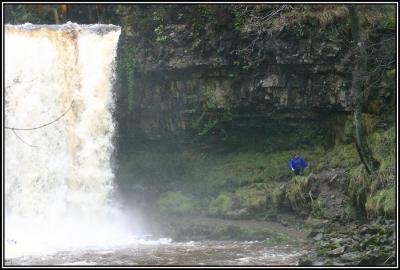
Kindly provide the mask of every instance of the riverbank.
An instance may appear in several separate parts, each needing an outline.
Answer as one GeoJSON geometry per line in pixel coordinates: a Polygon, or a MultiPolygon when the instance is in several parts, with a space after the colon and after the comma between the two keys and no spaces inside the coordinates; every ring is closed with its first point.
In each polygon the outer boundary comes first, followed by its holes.
{"type": "MultiPolygon", "coordinates": [[[[119,176],[123,181],[121,187],[127,195],[127,204],[144,208],[143,212],[151,216],[152,231],[161,236],[171,237],[176,241],[211,240],[266,241],[273,243],[283,243],[288,240],[305,238],[290,234],[289,228],[295,230],[320,230],[317,234],[322,233],[324,241],[335,238],[347,239],[346,246],[355,241],[366,241],[375,235],[360,234],[354,240],[352,235],[347,235],[346,230],[355,226],[367,226],[374,220],[379,218],[391,224],[395,216],[395,125],[384,118],[379,118],[366,115],[365,119],[368,129],[368,139],[375,155],[381,164],[379,170],[371,175],[367,174],[359,158],[355,145],[351,143],[351,135],[349,128],[352,119],[347,117],[339,142],[326,150],[321,146],[305,147],[301,152],[310,165],[305,176],[292,176],[288,171],[287,162],[291,152],[287,150],[268,152],[236,150],[224,153],[189,147],[179,149],[167,148],[132,150],[128,157],[124,157],[119,176]],[[383,120],[388,123],[383,129],[379,126],[383,120]],[[135,179],[135,184],[123,179],[135,179]],[[335,230],[344,232],[335,236],[335,230]]],[[[371,263],[371,260],[351,260],[344,255],[345,261],[332,259],[323,255],[338,248],[342,252],[338,257],[349,252],[374,252],[374,248],[341,247],[336,244],[322,244],[322,248],[313,245],[316,241],[312,232],[310,237],[299,241],[310,244],[310,258],[315,257],[314,261],[302,260],[301,264],[339,264],[354,265],[371,263]]],[[[386,265],[391,262],[390,256],[395,249],[388,234],[384,233],[382,243],[376,242],[380,258],[376,261],[377,265],[386,265]]]]}
{"type": "Polygon", "coordinates": [[[237,220],[203,217],[169,217],[158,221],[152,224],[152,229],[154,233],[160,237],[170,237],[175,241],[189,241],[212,240],[227,240],[250,241],[263,241],[267,243],[282,244],[303,244],[307,243],[307,236],[310,232],[310,229],[305,227],[299,219],[294,219],[290,220],[290,224],[270,221],[244,220],[237,220]]]}
{"type": "Polygon", "coordinates": [[[390,220],[380,218],[364,223],[353,223],[341,224],[329,221],[315,225],[309,236],[309,240],[313,245],[309,252],[299,260],[299,266],[374,266],[378,265],[387,266],[394,266],[396,263],[396,225],[394,220],[390,220]]]}

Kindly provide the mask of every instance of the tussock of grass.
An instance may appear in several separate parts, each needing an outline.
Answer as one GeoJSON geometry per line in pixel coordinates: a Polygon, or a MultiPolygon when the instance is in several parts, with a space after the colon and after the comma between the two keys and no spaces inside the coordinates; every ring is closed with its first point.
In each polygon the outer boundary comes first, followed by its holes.
{"type": "Polygon", "coordinates": [[[353,202],[357,205],[362,208],[364,207],[366,198],[366,194],[368,194],[370,185],[370,179],[367,174],[363,165],[359,165],[359,166],[354,168],[350,170],[349,175],[349,183],[347,188],[347,192],[349,196],[353,199],[353,202]]]}
{"type": "Polygon", "coordinates": [[[311,204],[311,213],[313,217],[320,218],[324,218],[326,213],[326,202],[322,199],[318,198],[318,199],[312,201],[311,204]]]}
{"type": "Polygon", "coordinates": [[[394,196],[391,192],[395,193],[393,188],[395,181],[395,151],[396,147],[395,134],[395,127],[392,127],[387,130],[377,130],[368,137],[369,143],[371,150],[380,163],[380,167],[378,171],[368,176],[362,164],[351,169],[349,173],[349,183],[347,191],[357,205],[366,211],[367,215],[371,217],[379,215],[393,216],[394,208],[394,196]]]}
{"type": "Polygon", "coordinates": [[[366,211],[368,217],[372,217],[383,216],[390,218],[394,218],[396,209],[396,192],[394,186],[390,186],[379,191],[372,195],[368,196],[365,206],[366,211]]]}
{"type": "Polygon", "coordinates": [[[368,137],[372,152],[375,154],[376,158],[380,161],[381,165],[379,171],[383,172],[391,168],[395,163],[396,136],[396,131],[394,126],[385,131],[377,131],[368,137]]]}
{"type": "Polygon", "coordinates": [[[308,183],[308,177],[304,176],[296,176],[287,184],[286,189],[286,193],[287,199],[288,199],[293,210],[297,210],[305,206],[306,202],[305,195],[304,196],[308,183]]]}
{"type": "Polygon", "coordinates": [[[285,198],[284,187],[283,185],[275,184],[275,185],[270,194],[269,195],[270,203],[270,208],[275,209],[279,209],[282,204],[282,203],[285,198]]]}

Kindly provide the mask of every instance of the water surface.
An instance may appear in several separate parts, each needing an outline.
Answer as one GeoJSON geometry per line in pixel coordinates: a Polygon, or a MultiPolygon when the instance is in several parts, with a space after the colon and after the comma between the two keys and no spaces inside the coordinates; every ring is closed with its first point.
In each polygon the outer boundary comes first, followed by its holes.
{"type": "Polygon", "coordinates": [[[306,250],[299,246],[293,245],[272,245],[265,242],[253,241],[205,241],[173,242],[169,239],[163,239],[156,241],[139,241],[136,243],[125,247],[103,248],[96,248],[83,250],[67,251],[59,251],[52,254],[20,257],[6,260],[6,265],[102,265],[106,266],[115,265],[137,266],[142,265],[152,265],[156,266],[167,265],[185,266],[196,265],[209,265],[222,266],[226,265],[251,266],[266,266],[281,265],[296,266],[299,258],[306,250]]]}

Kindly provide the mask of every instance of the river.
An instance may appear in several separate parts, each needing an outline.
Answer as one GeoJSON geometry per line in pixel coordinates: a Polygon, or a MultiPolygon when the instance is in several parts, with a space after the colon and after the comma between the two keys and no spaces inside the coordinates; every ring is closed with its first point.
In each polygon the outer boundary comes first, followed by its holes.
{"type": "Polygon", "coordinates": [[[111,266],[115,265],[124,266],[150,266],[198,266],[202,265],[213,266],[281,266],[297,266],[299,257],[307,251],[297,245],[272,245],[262,241],[201,241],[175,242],[167,238],[156,240],[137,240],[133,243],[127,246],[121,246],[79,249],[71,251],[57,251],[51,254],[40,254],[18,257],[11,259],[6,259],[5,264],[8,265],[71,265],[75,266],[79,265],[86,266],[84,265],[111,266]]]}

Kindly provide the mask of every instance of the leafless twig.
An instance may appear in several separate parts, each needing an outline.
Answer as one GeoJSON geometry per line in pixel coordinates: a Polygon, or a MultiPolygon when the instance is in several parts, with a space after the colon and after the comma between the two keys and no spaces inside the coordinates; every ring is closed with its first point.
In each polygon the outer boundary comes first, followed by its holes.
{"type": "Polygon", "coordinates": [[[54,123],[56,122],[69,112],[69,111],[72,107],[74,102],[74,100],[72,100],[71,104],[67,110],[64,113],[54,120],[50,122],[36,127],[30,128],[21,128],[9,127],[5,127],[5,129],[16,130],[34,130],[39,129],[54,123]]]}
{"type": "Polygon", "coordinates": [[[19,140],[20,140],[25,144],[31,147],[38,147],[40,146],[32,145],[30,144],[25,141],[17,134],[15,130],[12,130],[12,131],[19,140]]]}

